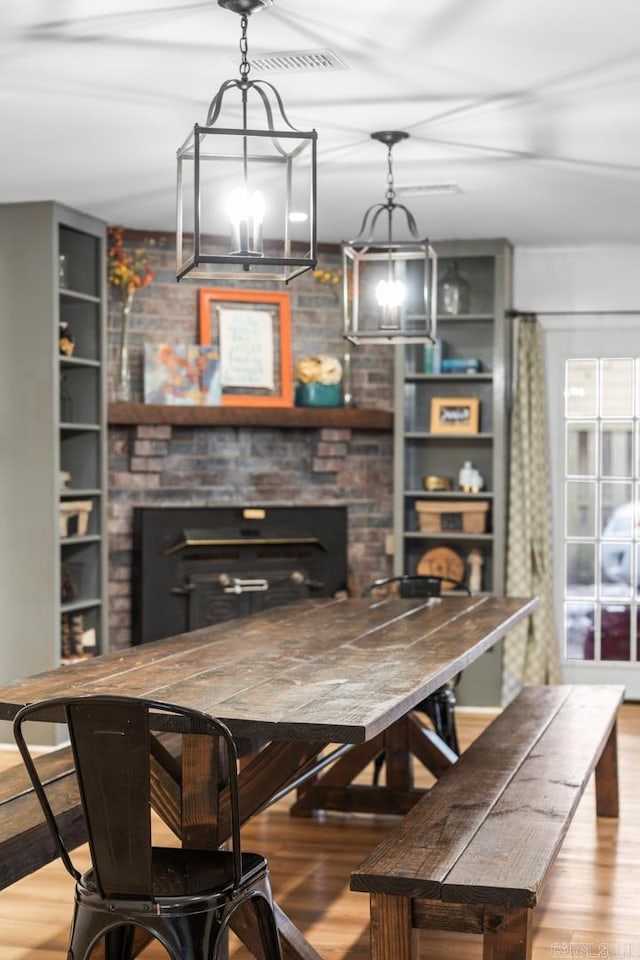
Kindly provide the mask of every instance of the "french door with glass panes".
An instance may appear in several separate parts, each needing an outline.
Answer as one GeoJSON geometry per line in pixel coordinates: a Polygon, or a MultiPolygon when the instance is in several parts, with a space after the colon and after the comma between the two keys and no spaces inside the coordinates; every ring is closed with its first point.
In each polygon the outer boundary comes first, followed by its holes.
{"type": "Polygon", "coordinates": [[[548,381],[553,517],[553,553],[555,610],[561,637],[562,676],[565,682],[618,682],[626,684],[628,699],[640,698],[640,348],[640,319],[571,317],[572,321],[544,318],[548,381]]]}

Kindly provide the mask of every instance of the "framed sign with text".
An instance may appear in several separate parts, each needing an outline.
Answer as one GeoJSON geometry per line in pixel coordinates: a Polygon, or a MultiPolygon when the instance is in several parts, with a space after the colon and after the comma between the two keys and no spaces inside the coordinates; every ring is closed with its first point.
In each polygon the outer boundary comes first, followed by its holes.
{"type": "Polygon", "coordinates": [[[449,397],[435,397],[431,399],[430,416],[430,431],[434,434],[476,434],[479,430],[479,400],[476,396],[471,398],[449,397]]]}
{"type": "Polygon", "coordinates": [[[238,289],[200,288],[199,293],[199,339],[201,344],[216,346],[220,359],[220,374],[223,406],[248,406],[293,407],[291,336],[291,315],[289,294],[269,291],[247,291],[238,289]]]}

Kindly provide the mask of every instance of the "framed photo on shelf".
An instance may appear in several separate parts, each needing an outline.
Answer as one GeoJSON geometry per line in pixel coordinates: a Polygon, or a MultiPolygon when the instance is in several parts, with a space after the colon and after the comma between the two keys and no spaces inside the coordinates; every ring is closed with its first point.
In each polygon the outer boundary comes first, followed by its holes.
{"type": "Polygon", "coordinates": [[[291,315],[289,294],[269,291],[249,291],[237,289],[201,288],[199,292],[199,343],[217,348],[220,360],[220,376],[223,406],[293,407],[293,393],[291,339],[291,315]]]}
{"type": "Polygon", "coordinates": [[[467,435],[479,433],[479,398],[475,397],[468,398],[452,397],[435,397],[431,399],[430,416],[430,431],[434,434],[467,435]]]}

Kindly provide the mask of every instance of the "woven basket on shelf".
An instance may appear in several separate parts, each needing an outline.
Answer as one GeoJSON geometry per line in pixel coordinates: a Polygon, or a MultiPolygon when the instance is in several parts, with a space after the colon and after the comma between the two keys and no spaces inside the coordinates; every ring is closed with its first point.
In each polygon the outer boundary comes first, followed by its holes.
{"type": "Polygon", "coordinates": [[[418,501],[415,505],[417,512],[419,531],[431,533],[440,532],[446,533],[454,531],[468,533],[482,533],[486,532],[489,503],[485,501],[418,501]]]}

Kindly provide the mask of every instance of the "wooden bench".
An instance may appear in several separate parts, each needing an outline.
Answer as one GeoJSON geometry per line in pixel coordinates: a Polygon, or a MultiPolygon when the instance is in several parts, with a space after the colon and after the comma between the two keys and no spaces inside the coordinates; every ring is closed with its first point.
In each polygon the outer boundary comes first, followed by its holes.
{"type": "MultiPolygon", "coordinates": [[[[30,780],[21,762],[3,772],[0,778],[0,890],[54,860],[58,854],[30,780]]],[[[42,755],[37,762],[67,842],[72,849],[86,841],[86,835],[70,747],[63,747],[42,755]]]]}
{"type": "Polygon", "coordinates": [[[527,960],[531,957],[532,913],[594,767],[597,816],[618,816],[616,717],[625,689],[619,686],[592,685],[546,687],[526,687],[441,778],[351,876],[351,889],[370,893],[372,960],[417,960],[419,953],[418,929],[434,929],[477,933],[483,936],[484,960],[527,960]]]}
{"type": "MultiPolygon", "coordinates": [[[[0,777],[0,890],[39,869],[58,857],[58,853],[26,769],[21,761],[4,771],[0,777]]],[[[67,745],[43,754],[36,762],[69,851],[86,842],[87,836],[71,748],[67,745]]],[[[155,760],[176,778],[180,777],[179,757],[181,742],[179,735],[162,734],[152,738],[151,747],[155,760]]],[[[174,828],[179,829],[179,824],[173,823],[174,828]]],[[[172,825],[170,816],[166,821],[172,825]]]]}

